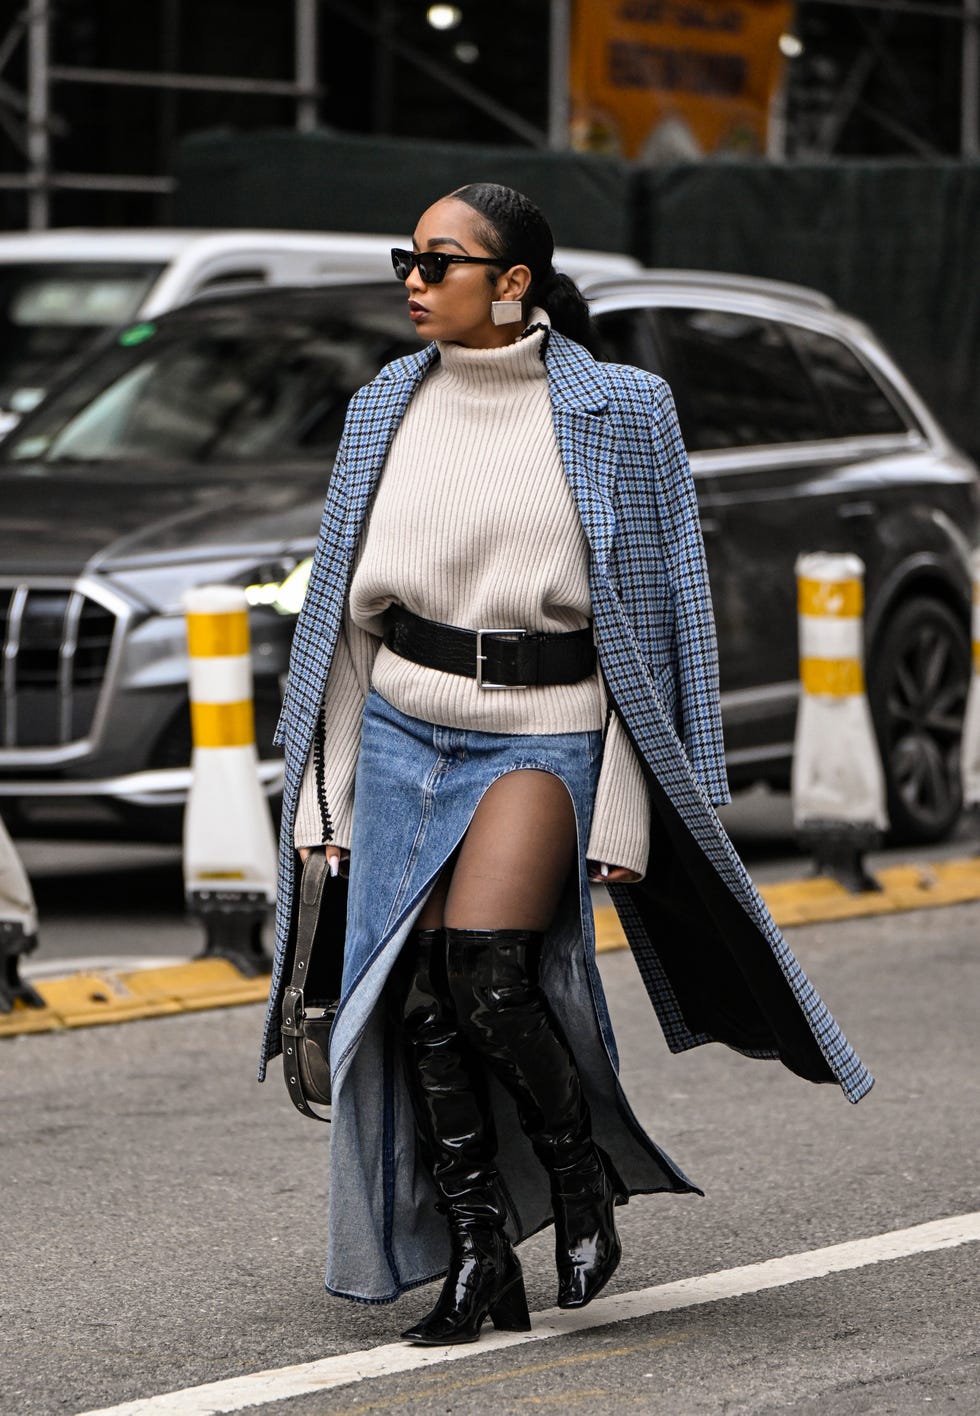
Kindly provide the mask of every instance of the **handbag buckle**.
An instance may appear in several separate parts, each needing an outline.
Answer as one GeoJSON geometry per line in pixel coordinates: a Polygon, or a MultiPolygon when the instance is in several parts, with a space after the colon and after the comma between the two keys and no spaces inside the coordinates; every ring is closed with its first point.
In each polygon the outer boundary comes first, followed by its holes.
{"type": "Polygon", "coordinates": [[[483,667],[487,657],[483,651],[485,639],[490,636],[504,636],[521,638],[527,635],[528,631],[524,628],[490,628],[476,630],[476,681],[479,689],[498,690],[504,690],[522,688],[528,686],[523,684],[507,684],[485,680],[483,667]]]}

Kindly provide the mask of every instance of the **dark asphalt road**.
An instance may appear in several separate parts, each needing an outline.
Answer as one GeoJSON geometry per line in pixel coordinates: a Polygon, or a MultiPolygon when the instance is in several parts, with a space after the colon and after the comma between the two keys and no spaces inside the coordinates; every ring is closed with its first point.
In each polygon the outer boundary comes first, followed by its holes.
{"type": "MultiPolygon", "coordinates": [[[[388,1343],[429,1301],[428,1291],[390,1307],[361,1307],[329,1299],[322,1289],[327,1135],[292,1111],[277,1071],[262,1089],[253,1082],[261,1009],[248,1008],[10,1040],[1,1049],[3,1303],[0,1410],[21,1416],[78,1413],[195,1384],[388,1343]]],[[[627,1255],[609,1291],[626,1292],[980,1209],[977,1144],[980,1091],[976,1056],[980,963],[980,905],[794,930],[790,940],[879,1081],[856,1109],[831,1087],[811,1087],[773,1064],[748,1061],[715,1046],[672,1059],[666,1051],[625,952],[602,958],[630,1099],[653,1134],[706,1190],[705,1199],[649,1197],[620,1212],[627,1255]]],[[[972,1244],[545,1341],[498,1355],[479,1352],[431,1373],[395,1376],[256,1409],[305,1416],[372,1411],[515,1414],[535,1409],[667,1413],[903,1413],[980,1411],[977,1244],[972,1244]]],[[[522,1249],[532,1310],[546,1310],[555,1300],[549,1236],[542,1234],[522,1249]]],[[[101,921],[99,947],[116,953],[127,915],[91,909],[101,921]]],[[[151,943],[179,923],[142,920],[151,943]]]]}

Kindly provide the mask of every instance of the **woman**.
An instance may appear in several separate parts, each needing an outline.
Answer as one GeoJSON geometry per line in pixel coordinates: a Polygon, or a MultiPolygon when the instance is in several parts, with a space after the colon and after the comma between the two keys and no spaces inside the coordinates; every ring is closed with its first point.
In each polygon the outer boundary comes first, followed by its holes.
{"type": "Polygon", "coordinates": [[[342,997],[331,1040],[334,1093],[327,1290],[378,1303],[446,1273],[436,1307],[403,1335],[418,1343],[474,1341],[488,1315],[499,1329],[530,1325],[515,1243],[554,1219],[559,1307],[585,1306],[612,1276],[621,1255],[613,1207],[637,1192],[700,1192],[637,1124],[618,1081],[615,1043],[594,958],[589,880],[607,882],[672,1050],[718,1039],[750,1055],[776,1058],[812,1081],[836,1081],[856,1101],[872,1082],[792,956],[752,886],[712,807],[727,802],[714,632],[694,490],[668,388],[656,376],[592,359],[587,308],[572,283],[552,270],[553,238],[542,213],[519,192],[475,183],[433,204],[418,222],[412,250],[392,253],[424,351],[390,365],[352,400],[328,495],[308,596],[296,629],[281,729],[286,758],[277,955],[262,1065],[279,1050],[279,1008],[289,943],[297,854],[324,843],[333,871],[350,868],[342,997]]]}

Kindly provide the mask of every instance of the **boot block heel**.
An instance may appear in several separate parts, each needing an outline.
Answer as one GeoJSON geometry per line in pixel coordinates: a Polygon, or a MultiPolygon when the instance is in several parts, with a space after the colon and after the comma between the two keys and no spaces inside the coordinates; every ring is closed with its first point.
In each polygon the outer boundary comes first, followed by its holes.
{"type": "Polygon", "coordinates": [[[505,1331],[526,1332],[532,1329],[523,1278],[518,1277],[501,1295],[489,1310],[489,1316],[496,1330],[505,1331]]]}

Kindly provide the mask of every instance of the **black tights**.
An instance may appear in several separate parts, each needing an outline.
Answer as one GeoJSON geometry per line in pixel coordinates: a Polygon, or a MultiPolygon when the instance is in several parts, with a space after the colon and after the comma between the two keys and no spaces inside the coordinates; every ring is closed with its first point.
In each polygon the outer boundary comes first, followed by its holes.
{"type": "Polygon", "coordinates": [[[577,851],[575,809],[564,783],[552,773],[534,769],[514,769],[495,781],[482,797],[462,843],[446,865],[433,888],[415,927],[420,928],[548,930],[577,851]]]}

